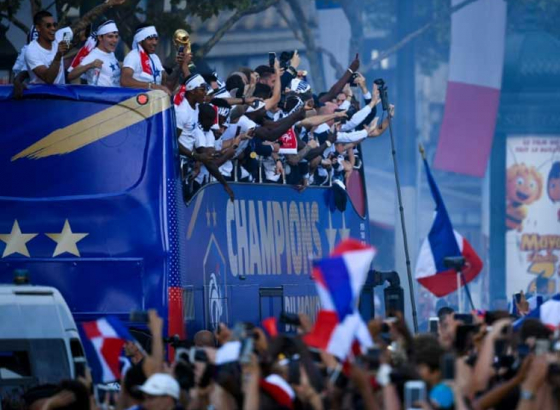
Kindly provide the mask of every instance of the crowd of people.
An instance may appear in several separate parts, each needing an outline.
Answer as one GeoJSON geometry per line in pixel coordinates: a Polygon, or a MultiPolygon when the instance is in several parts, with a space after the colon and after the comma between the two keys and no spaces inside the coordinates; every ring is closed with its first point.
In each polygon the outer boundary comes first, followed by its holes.
{"type": "Polygon", "coordinates": [[[136,332],[143,344],[129,342],[123,347],[132,364],[124,374],[119,388],[93,388],[89,378],[33,387],[24,394],[25,409],[93,409],[167,410],[190,409],[387,409],[530,409],[551,410],[560,408],[560,343],[552,331],[537,319],[528,317],[516,324],[508,312],[498,311],[474,314],[456,314],[450,307],[442,307],[438,313],[438,325],[429,333],[412,335],[399,312],[384,319],[373,319],[368,324],[368,330],[376,345],[366,351],[354,348],[344,361],[324,351],[311,348],[305,342],[305,336],[314,326],[303,313],[297,316],[297,333],[272,335],[251,323],[238,323],[232,330],[222,323],[214,333],[203,329],[187,341],[172,340],[168,352],[173,348],[174,358],[166,362],[164,353],[163,322],[154,310],[149,312],[148,333],[136,332]]]}
{"type": "MultiPolygon", "coordinates": [[[[560,345],[554,333],[536,318],[527,318],[515,327],[510,313],[501,311],[457,315],[450,307],[439,308],[437,326],[429,333],[413,335],[408,329],[400,312],[367,323],[375,347],[364,351],[355,348],[344,360],[306,345],[304,336],[311,331],[313,324],[303,313],[298,316],[295,333],[270,334],[254,324],[240,323],[230,330],[224,323],[214,332],[201,330],[189,341],[175,341],[166,348],[163,336],[163,320],[152,310],[142,344],[131,341],[123,347],[131,362],[117,389],[93,387],[89,376],[28,389],[19,408],[34,409],[137,409],[152,410],[191,409],[493,409],[560,409],[560,345]]],[[[357,55],[336,83],[326,92],[313,91],[297,50],[269,56],[268,63],[254,68],[242,67],[223,77],[214,72],[197,72],[186,49],[177,53],[174,67],[165,67],[156,53],[158,30],[148,23],[137,28],[131,48],[121,64],[114,54],[120,37],[117,22],[105,21],[87,38],[82,38],[84,29],[107,8],[123,4],[126,0],[108,0],[71,27],[59,30],[53,16],[45,10],[35,14],[28,41],[14,65],[14,94],[19,99],[26,84],[65,84],[75,82],[102,87],[127,87],[165,92],[173,101],[187,198],[213,179],[222,183],[232,199],[234,195],[228,181],[290,184],[302,189],[310,185],[331,185],[344,191],[354,169],[361,165],[357,147],[363,140],[381,135],[388,126],[388,117],[395,115],[393,106],[379,122],[377,108],[380,98],[375,84],[368,90],[357,55]],[[65,61],[65,54],[81,40],[83,44],[72,61],[65,61]],[[357,89],[361,91],[363,104],[355,96],[357,89]]],[[[517,315],[527,314],[527,307],[519,305],[517,315]]]]}
{"type": "Polygon", "coordinates": [[[380,122],[376,107],[380,100],[376,84],[369,90],[363,75],[358,72],[360,64],[358,55],[337,82],[327,92],[318,92],[311,87],[307,72],[300,69],[301,58],[297,52],[282,52],[278,58],[271,52],[268,63],[254,68],[242,67],[222,77],[214,72],[199,72],[192,63],[193,55],[184,48],[177,50],[174,67],[165,67],[157,54],[158,36],[157,28],[147,23],[137,28],[130,50],[122,63],[114,56],[119,40],[118,24],[110,19],[99,25],[86,40],[82,34],[85,27],[106,8],[121,5],[126,0],[109,0],[87,14],[74,26],[60,29],[49,11],[40,11],[34,17],[27,44],[22,50],[14,66],[14,96],[20,98],[27,84],[59,84],[77,83],[103,87],[124,87],[163,91],[173,99],[186,193],[188,199],[204,184],[213,180],[221,182],[232,199],[234,194],[227,181],[292,184],[301,190],[310,185],[335,185],[343,191],[353,171],[361,166],[357,146],[366,139],[380,136],[388,125],[388,116],[395,115],[393,106],[380,122]],[[72,60],[65,58],[70,48],[79,45],[80,39],[84,43],[72,60]],[[354,93],[359,88],[365,101],[362,108],[354,93]]]}

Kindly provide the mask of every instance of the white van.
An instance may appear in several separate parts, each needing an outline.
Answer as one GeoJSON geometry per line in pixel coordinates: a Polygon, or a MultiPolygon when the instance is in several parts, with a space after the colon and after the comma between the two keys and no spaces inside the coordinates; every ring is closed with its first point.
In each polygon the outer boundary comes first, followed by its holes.
{"type": "Polygon", "coordinates": [[[83,373],[86,363],[76,324],[65,301],[58,290],[51,287],[26,285],[0,285],[0,398],[15,396],[33,385],[49,383],[55,384],[64,379],[72,379],[83,373]]]}

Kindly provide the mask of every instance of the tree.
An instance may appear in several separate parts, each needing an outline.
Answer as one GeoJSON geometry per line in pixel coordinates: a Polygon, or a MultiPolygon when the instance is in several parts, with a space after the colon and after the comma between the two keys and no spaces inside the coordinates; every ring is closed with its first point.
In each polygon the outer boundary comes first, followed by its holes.
{"type": "MultiPolygon", "coordinates": [[[[140,7],[140,0],[127,0],[124,5],[106,11],[105,16],[118,21],[120,34],[123,39],[127,44],[131,44],[135,29],[141,22],[140,16],[157,25],[160,36],[170,39],[177,28],[188,28],[187,19],[194,16],[199,17],[204,21],[225,11],[235,11],[228,20],[197,52],[197,58],[203,58],[234,24],[245,16],[263,11],[279,2],[281,0],[190,0],[186,2],[179,0],[171,0],[172,11],[164,12],[164,0],[149,0],[146,9],[140,7]]],[[[74,7],[79,7],[82,15],[102,2],[98,0],[93,1],[71,0],[53,0],[46,5],[40,0],[30,0],[32,14],[44,8],[56,7],[60,26],[69,25],[68,12],[74,7]]],[[[30,29],[23,23],[17,19],[16,15],[21,6],[23,0],[7,0],[0,3],[0,19],[8,21],[13,24],[27,34],[30,29]]]]}

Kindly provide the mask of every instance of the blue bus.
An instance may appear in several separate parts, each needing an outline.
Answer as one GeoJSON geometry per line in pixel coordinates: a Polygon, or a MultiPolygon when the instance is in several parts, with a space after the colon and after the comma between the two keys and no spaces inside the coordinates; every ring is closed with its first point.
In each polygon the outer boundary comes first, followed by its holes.
{"type": "MultiPolygon", "coordinates": [[[[316,314],[319,304],[311,274],[311,259],[328,255],[338,241],[348,236],[369,242],[369,226],[362,172],[354,172],[349,188],[351,200],[343,213],[332,206],[332,190],[328,187],[310,187],[301,193],[287,185],[231,183],[236,199],[231,201],[220,184],[208,183],[186,203],[183,197],[174,110],[169,98],[159,91],[78,86],[36,86],[29,89],[21,100],[13,100],[11,87],[0,87],[0,110],[3,120],[0,141],[0,282],[11,282],[14,269],[28,269],[33,284],[54,286],[61,291],[77,321],[91,320],[107,314],[117,315],[127,323],[130,311],[155,308],[166,321],[166,334],[182,336],[202,328],[213,329],[220,322],[250,321],[256,323],[283,311],[316,314]]],[[[371,312],[372,306],[366,302],[365,309],[371,312]]]]}

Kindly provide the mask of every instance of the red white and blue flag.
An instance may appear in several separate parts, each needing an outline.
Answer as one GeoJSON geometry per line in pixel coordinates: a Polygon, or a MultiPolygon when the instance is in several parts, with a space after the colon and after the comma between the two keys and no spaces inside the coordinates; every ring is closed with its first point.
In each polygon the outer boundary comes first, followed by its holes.
{"type": "Polygon", "coordinates": [[[369,269],[376,252],[375,248],[363,244],[357,240],[347,239],[340,243],[328,258],[314,261],[313,266],[313,276],[322,307],[318,314],[314,329],[304,339],[308,345],[324,350],[342,359],[346,359],[355,341],[359,343],[363,349],[372,348],[373,343],[365,325],[357,309],[358,300],[369,269]]]}
{"type": "Polygon", "coordinates": [[[418,282],[436,296],[441,297],[449,294],[457,290],[457,272],[444,266],[444,258],[463,256],[465,260],[465,266],[462,271],[464,279],[463,285],[473,280],[482,270],[483,263],[468,241],[454,230],[444,203],[426,160],[424,158],[424,163],[431,192],[436,205],[435,217],[430,231],[420,250],[416,268],[416,278],[418,282]]]}
{"type": "Polygon", "coordinates": [[[553,331],[560,329],[560,294],[557,294],[551,298],[547,301],[538,306],[532,310],[523,318],[514,323],[514,329],[518,329],[521,325],[524,319],[529,318],[534,318],[538,319],[547,327],[553,331]]]}
{"type": "Polygon", "coordinates": [[[126,341],[132,341],[134,340],[125,326],[121,323],[119,319],[113,316],[109,316],[95,321],[83,323],[79,329],[80,335],[91,370],[94,383],[106,383],[115,381],[120,379],[121,375],[120,355],[126,341]]]}
{"type": "MultiPolygon", "coordinates": [[[[434,164],[435,168],[468,175],[484,177],[491,149],[496,122],[500,98],[505,45],[507,6],[505,0],[478,0],[454,13],[451,18],[451,35],[449,76],[446,94],[445,111],[440,133],[434,164]]],[[[451,0],[452,7],[460,5],[465,0],[451,0]]]]}

